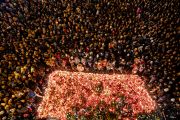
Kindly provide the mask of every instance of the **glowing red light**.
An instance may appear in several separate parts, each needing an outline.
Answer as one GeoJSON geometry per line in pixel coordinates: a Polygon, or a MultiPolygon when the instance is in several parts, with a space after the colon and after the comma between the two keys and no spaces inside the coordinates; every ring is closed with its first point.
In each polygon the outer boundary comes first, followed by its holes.
{"type": "MultiPolygon", "coordinates": [[[[132,105],[133,114],[135,115],[144,111],[148,113],[154,110],[155,108],[155,103],[149,95],[146,89],[145,88],[144,83],[141,78],[136,75],[131,75],[115,74],[111,75],[107,74],[99,74],[89,73],[77,72],[59,71],[55,71],[49,75],[48,84],[48,85],[45,91],[45,95],[43,99],[38,108],[38,118],[41,118],[49,116],[58,118],[62,120],[66,120],[66,115],[68,112],[72,112],[72,107],[76,105],[80,105],[84,107],[93,106],[91,107],[96,107],[97,104],[102,100],[109,104],[113,101],[118,101],[119,98],[118,95],[121,94],[125,95],[126,99],[126,102],[132,105]],[[100,95],[99,93],[98,95],[96,89],[98,85],[100,85],[104,88],[98,88],[98,91],[100,91],[100,95]],[[82,95],[86,100],[86,102],[85,102],[81,99],[82,95]]],[[[115,111],[112,109],[110,109],[110,111],[115,111]]]]}

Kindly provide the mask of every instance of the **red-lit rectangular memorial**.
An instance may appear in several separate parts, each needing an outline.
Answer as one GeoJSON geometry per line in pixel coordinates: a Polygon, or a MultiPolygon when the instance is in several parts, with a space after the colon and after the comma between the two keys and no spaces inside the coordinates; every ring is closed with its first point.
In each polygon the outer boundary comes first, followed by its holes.
{"type": "MultiPolygon", "coordinates": [[[[101,74],[89,73],[79,72],[59,71],[55,71],[49,75],[47,88],[46,88],[44,97],[38,108],[38,118],[41,118],[49,116],[64,120],[66,119],[67,113],[73,113],[73,107],[79,106],[77,107],[80,108],[76,112],[77,115],[84,114],[88,114],[88,111],[85,111],[87,107],[96,108],[99,103],[103,101],[107,106],[114,102],[120,102],[120,96],[125,96],[125,102],[131,105],[132,113],[134,115],[143,112],[149,113],[155,109],[155,103],[150,96],[145,88],[144,83],[140,77],[136,75],[120,74],[101,74]]],[[[110,106],[109,108],[108,108],[110,112],[114,112],[116,110],[110,106]]],[[[124,110],[128,109],[125,106],[123,109],[124,110]]]]}

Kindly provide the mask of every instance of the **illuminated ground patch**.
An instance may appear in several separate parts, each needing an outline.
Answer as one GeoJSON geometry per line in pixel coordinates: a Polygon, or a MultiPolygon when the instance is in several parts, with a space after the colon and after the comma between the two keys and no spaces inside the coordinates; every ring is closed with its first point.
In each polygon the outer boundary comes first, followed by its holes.
{"type": "MultiPolygon", "coordinates": [[[[114,101],[118,102],[120,94],[126,97],[125,101],[129,104],[131,104],[132,110],[133,115],[143,112],[149,113],[155,109],[155,103],[149,95],[145,88],[144,83],[141,78],[136,75],[129,75],[115,74],[111,75],[107,74],[99,74],[89,73],[77,72],[59,71],[55,71],[49,75],[48,85],[45,91],[45,95],[43,99],[38,108],[38,118],[48,117],[49,116],[61,119],[61,120],[65,120],[67,113],[72,113],[72,107],[76,106],[80,106],[80,111],[90,106],[94,109],[100,101],[104,101],[106,104],[110,104],[114,101]]],[[[114,111],[111,108],[110,111],[114,111]]]]}

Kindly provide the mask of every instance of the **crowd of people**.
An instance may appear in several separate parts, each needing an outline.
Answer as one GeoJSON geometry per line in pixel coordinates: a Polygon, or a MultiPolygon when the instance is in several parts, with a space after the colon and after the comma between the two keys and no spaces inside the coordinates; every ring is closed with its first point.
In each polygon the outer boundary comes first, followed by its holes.
{"type": "Polygon", "coordinates": [[[0,88],[0,119],[4,120],[11,119],[35,119],[37,103],[39,102],[45,88],[46,76],[55,69],[59,68],[69,70],[75,70],[93,72],[100,72],[104,71],[113,72],[117,71],[122,73],[131,74],[137,74],[146,78],[146,84],[154,100],[156,100],[160,109],[164,114],[164,118],[175,119],[177,118],[179,106],[179,91],[177,78],[180,74],[178,72],[179,60],[178,62],[179,42],[179,33],[180,29],[179,24],[179,4],[178,0],[87,0],[47,0],[6,0],[0,3],[0,88]],[[172,108],[171,112],[166,108],[172,108]]]}

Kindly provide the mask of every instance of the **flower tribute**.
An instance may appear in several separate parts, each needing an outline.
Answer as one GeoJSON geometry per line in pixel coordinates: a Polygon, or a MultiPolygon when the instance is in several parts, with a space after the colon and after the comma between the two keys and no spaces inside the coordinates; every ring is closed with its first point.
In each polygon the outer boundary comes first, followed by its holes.
{"type": "MultiPolygon", "coordinates": [[[[86,108],[90,107],[94,110],[99,104],[99,103],[103,101],[105,105],[109,105],[113,102],[117,103],[121,101],[119,96],[125,96],[125,102],[131,105],[132,113],[134,116],[138,114],[143,112],[150,113],[155,109],[156,105],[150,96],[145,88],[144,83],[141,78],[136,75],[111,74],[99,74],[79,72],[59,71],[55,71],[49,75],[48,84],[42,101],[39,105],[37,112],[38,112],[38,118],[43,118],[49,116],[57,118],[61,120],[67,120],[67,113],[73,113],[73,108],[78,106],[79,110],[75,112],[77,116],[84,114],[89,114],[86,112],[86,108]]],[[[115,111],[113,107],[108,107],[108,111],[113,112],[115,111]]],[[[126,111],[126,107],[124,107],[123,110],[126,111]]]]}

